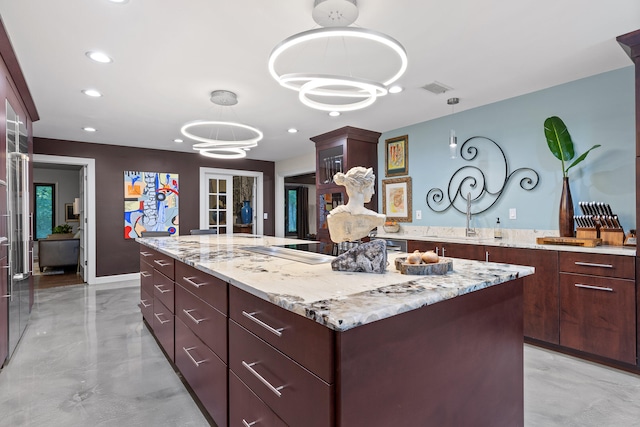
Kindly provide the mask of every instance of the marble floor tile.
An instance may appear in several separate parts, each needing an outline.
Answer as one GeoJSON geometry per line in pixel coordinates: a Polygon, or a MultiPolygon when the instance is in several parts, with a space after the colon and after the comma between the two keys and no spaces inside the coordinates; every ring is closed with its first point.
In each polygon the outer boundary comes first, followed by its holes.
{"type": "Polygon", "coordinates": [[[525,345],[525,426],[530,427],[568,426],[573,427],[640,427],[640,375],[629,373],[537,347],[525,345]]]}
{"type": "MultiPolygon", "coordinates": [[[[29,326],[12,360],[0,373],[0,427],[39,426],[53,427],[98,426],[136,427],[161,426],[205,426],[209,425],[143,323],[137,304],[139,297],[139,281],[88,286],[82,285],[38,290],[29,326]]],[[[525,344],[525,427],[573,426],[578,427],[640,427],[640,376],[631,374],[525,344]]]]}
{"type": "Polygon", "coordinates": [[[11,361],[0,373],[0,426],[45,426],[49,427],[94,426],[144,427],[153,426],[205,426],[209,425],[148,331],[143,325],[137,304],[139,297],[139,281],[124,286],[120,284],[93,286],[82,285],[38,290],[29,325],[11,361]]]}

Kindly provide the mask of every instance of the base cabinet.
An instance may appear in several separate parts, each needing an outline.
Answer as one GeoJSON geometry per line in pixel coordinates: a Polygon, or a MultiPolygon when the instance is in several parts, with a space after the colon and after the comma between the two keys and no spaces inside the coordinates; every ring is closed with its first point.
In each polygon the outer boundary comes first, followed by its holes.
{"type": "Polygon", "coordinates": [[[484,261],[486,256],[485,251],[485,247],[481,245],[436,242],[434,241],[421,241],[409,240],[407,243],[407,251],[410,253],[416,250],[423,252],[426,251],[433,251],[440,256],[484,261]]]}
{"type": "Polygon", "coordinates": [[[267,427],[287,427],[287,424],[281,419],[245,384],[231,371],[229,374],[229,427],[263,426],[267,427]]]}
{"type": "MultiPolygon", "coordinates": [[[[496,425],[523,426],[522,278],[511,281],[344,331],[334,331],[308,318],[293,313],[206,274],[188,269],[176,261],[176,283],[174,327],[175,366],[217,426],[261,426],[350,427],[354,426],[383,427],[394,425],[496,425]],[[195,325],[211,317],[217,318],[209,329],[199,330],[195,325]],[[226,332],[209,334],[218,327],[213,324],[226,325],[226,332]]],[[[159,298],[153,298],[153,314],[170,310],[159,298]]],[[[153,331],[163,347],[162,326],[153,324],[153,331]]]]}
{"type": "Polygon", "coordinates": [[[560,345],[626,363],[636,365],[636,306],[635,261],[633,257],[615,256],[595,256],[592,254],[560,253],[560,299],[561,303],[560,324],[560,345]]]}
{"type": "Polygon", "coordinates": [[[488,260],[494,262],[533,266],[536,270],[534,275],[524,277],[523,306],[524,336],[531,338],[558,345],[560,340],[559,325],[559,289],[558,266],[558,251],[486,246],[488,260]]]}
{"type": "Polygon", "coordinates": [[[176,354],[175,363],[182,375],[207,411],[218,426],[227,426],[227,365],[212,351],[183,323],[181,319],[176,318],[176,335],[175,342],[176,354]]]}

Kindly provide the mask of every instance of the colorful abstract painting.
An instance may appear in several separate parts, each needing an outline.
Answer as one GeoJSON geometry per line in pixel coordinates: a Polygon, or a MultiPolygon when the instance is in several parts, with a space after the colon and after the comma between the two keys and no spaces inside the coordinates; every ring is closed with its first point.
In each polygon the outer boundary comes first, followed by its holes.
{"type": "Polygon", "coordinates": [[[143,231],[168,231],[172,235],[177,235],[179,230],[179,197],[178,174],[172,173],[144,172],[136,171],[124,171],[124,239],[140,238],[143,231]]]}

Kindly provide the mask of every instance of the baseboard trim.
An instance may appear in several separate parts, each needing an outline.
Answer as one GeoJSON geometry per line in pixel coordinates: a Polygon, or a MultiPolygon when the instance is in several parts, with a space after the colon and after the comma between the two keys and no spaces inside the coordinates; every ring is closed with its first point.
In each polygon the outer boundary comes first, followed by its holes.
{"type": "Polygon", "coordinates": [[[136,280],[140,280],[140,273],[132,273],[128,274],[123,274],[119,275],[105,276],[97,277],[88,284],[90,285],[99,284],[103,284],[115,282],[119,282],[136,280]]]}

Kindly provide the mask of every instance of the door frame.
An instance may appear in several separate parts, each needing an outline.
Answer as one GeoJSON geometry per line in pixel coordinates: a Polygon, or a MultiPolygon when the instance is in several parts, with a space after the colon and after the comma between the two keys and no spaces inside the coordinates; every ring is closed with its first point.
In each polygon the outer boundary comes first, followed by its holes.
{"type": "MultiPolygon", "coordinates": [[[[85,249],[87,252],[87,270],[86,283],[89,285],[100,283],[105,281],[96,279],[96,181],[95,158],[88,158],[72,157],[52,155],[33,154],[33,163],[55,164],[81,166],[85,166],[87,173],[87,180],[85,190],[85,199],[84,204],[86,208],[86,217],[87,223],[85,229],[87,233],[87,246],[85,249]]],[[[108,281],[114,281],[113,276],[107,276],[108,281]]]]}
{"type": "Polygon", "coordinates": [[[220,175],[232,177],[235,176],[243,176],[254,177],[256,180],[256,190],[253,196],[254,215],[256,219],[254,234],[262,235],[264,231],[264,221],[259,219],[264,218],[264,201],[263,172],[242,170],[225,169],[217,168],[200,167],[199,175],[200,175],[199,181],[200,185],[199,192],[199,218],[200,228],[208,228],[208,215],[205,208],[207,205],[208,189],[206,179],[206,174],[220,175]]]}

